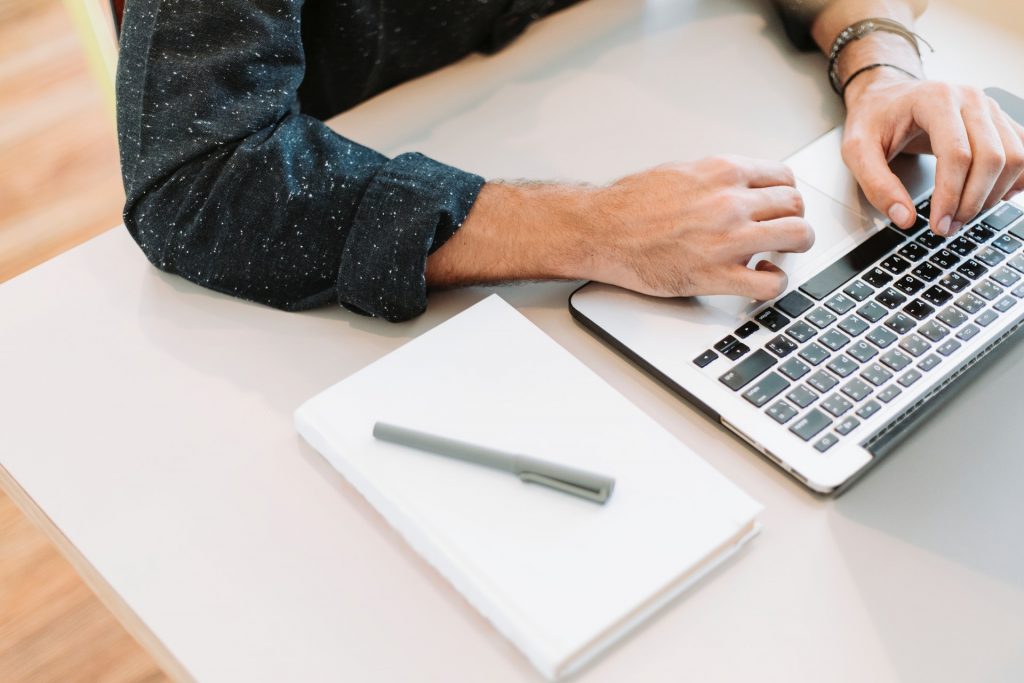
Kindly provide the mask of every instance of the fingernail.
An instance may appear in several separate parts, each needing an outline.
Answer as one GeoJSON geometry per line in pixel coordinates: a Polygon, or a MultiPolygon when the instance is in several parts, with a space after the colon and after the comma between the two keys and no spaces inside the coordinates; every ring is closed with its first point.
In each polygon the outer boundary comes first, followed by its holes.
{"type": "Polygon", "coordinates": [[[953,235],[963,226],[963,222],[955,221],[951,223],[949,235],[953,235]]]}
{"type": "Polygon", "coordinates": [[[899,203],[895,203],[888,209],[888,216],[893,222],[899,226],[902,226],[908,222],[909,222],[911,215],[909,209],[905,206],[899,203]]]}
{"type": "Polygon", "coordinates": [[[947,215],[941,219],[936,227],[936,232],[940,235],[944,236],[948,236],[952,221],[952,217],[947,215]]]}

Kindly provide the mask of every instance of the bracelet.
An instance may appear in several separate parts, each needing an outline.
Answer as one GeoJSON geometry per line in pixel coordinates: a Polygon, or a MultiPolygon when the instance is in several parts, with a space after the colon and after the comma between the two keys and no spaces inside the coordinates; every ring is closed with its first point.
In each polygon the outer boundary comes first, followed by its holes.
{"type": "Polygon", "coordinates": [[[915,80],[921,80],[918,76],[906,69],[897,65],[886,63],[873,63],[860,68],[848,77],[846,81],[837,92],[845,103],[845,93],[852,81],[860,75],[867,72],[878,68],[885,67],[895,69],[909,76],[915,80]]]}
{"type": "Polygon", "coordinates": [[[902,37],[910,43],[919,57],[921,56],[919,41],[925,44],[930,50],[934,51],[931,45],[922,37],[899,22],[885,18],[869,18],[855,23],[842,30],[836,37],[830,49],[828,74],[832,89],[841,96],[842,90],[838,73],[838,60],[842,50],[850,44],[874,32],[879,31],[889,32],[902,37]]]}

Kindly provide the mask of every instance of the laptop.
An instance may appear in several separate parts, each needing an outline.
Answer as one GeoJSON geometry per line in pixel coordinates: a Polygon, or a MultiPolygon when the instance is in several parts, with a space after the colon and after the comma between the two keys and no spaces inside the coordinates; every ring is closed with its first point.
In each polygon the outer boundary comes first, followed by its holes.
{"type": "MultiPolygon", "coordinates": [[[[868,204],[840,157],[841,129],[835,129],[785,160],[794,169],[817,243],[805,254],[759,254],[752,261],[769,258],[789,274],[789,289],[776,300],[762,303],[728,295],[665,299],[642,295],[600,283],[587,283],[570,296],[569,307],[575,319],[812,491],[836,495],[884,457],[973,365],[1024,325],[1024,194],[999,204],[967,224],[952,238],[940,238],[930,231],[927,218],[934,177],[934,156],[899,157],[892,166],[917,202],[917,225],[904,232],[868,204]]],[[[998,88],[985,90],[1014,118],[1024,125],[1024,100],[998,88]]]]}

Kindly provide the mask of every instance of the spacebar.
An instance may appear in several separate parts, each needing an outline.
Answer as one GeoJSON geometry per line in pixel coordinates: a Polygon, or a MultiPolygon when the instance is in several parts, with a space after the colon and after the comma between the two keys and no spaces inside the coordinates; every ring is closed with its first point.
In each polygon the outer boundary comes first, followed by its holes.
{"type": "Polygon", "coordinates": [[[903,235],[889,228],[886,228],[873,235],[799,287],[801,291],[815,299],[820,300],[847,282],[870,265],[884,256],[905,239],[903,235]]]}

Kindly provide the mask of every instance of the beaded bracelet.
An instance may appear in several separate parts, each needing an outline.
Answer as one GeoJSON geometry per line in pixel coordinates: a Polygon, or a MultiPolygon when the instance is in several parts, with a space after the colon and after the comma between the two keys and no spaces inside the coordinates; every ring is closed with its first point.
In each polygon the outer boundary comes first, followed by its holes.
{"type": "Polygon", "coordinates": [[[895,20],[884,18],[869,18],[855,23],[842,30],[834,40],[829,53],[829,79],[833,90],[841,96],[845,89],[839,81],[838,68],[838,59],[842,50],[850,44],[874,32],[881,31],[892,33],[901,36],[911,44],[919,57],[921,56],[919,41],[924,43],[930,50],[935,51],[925,39],[895,20]]]}

